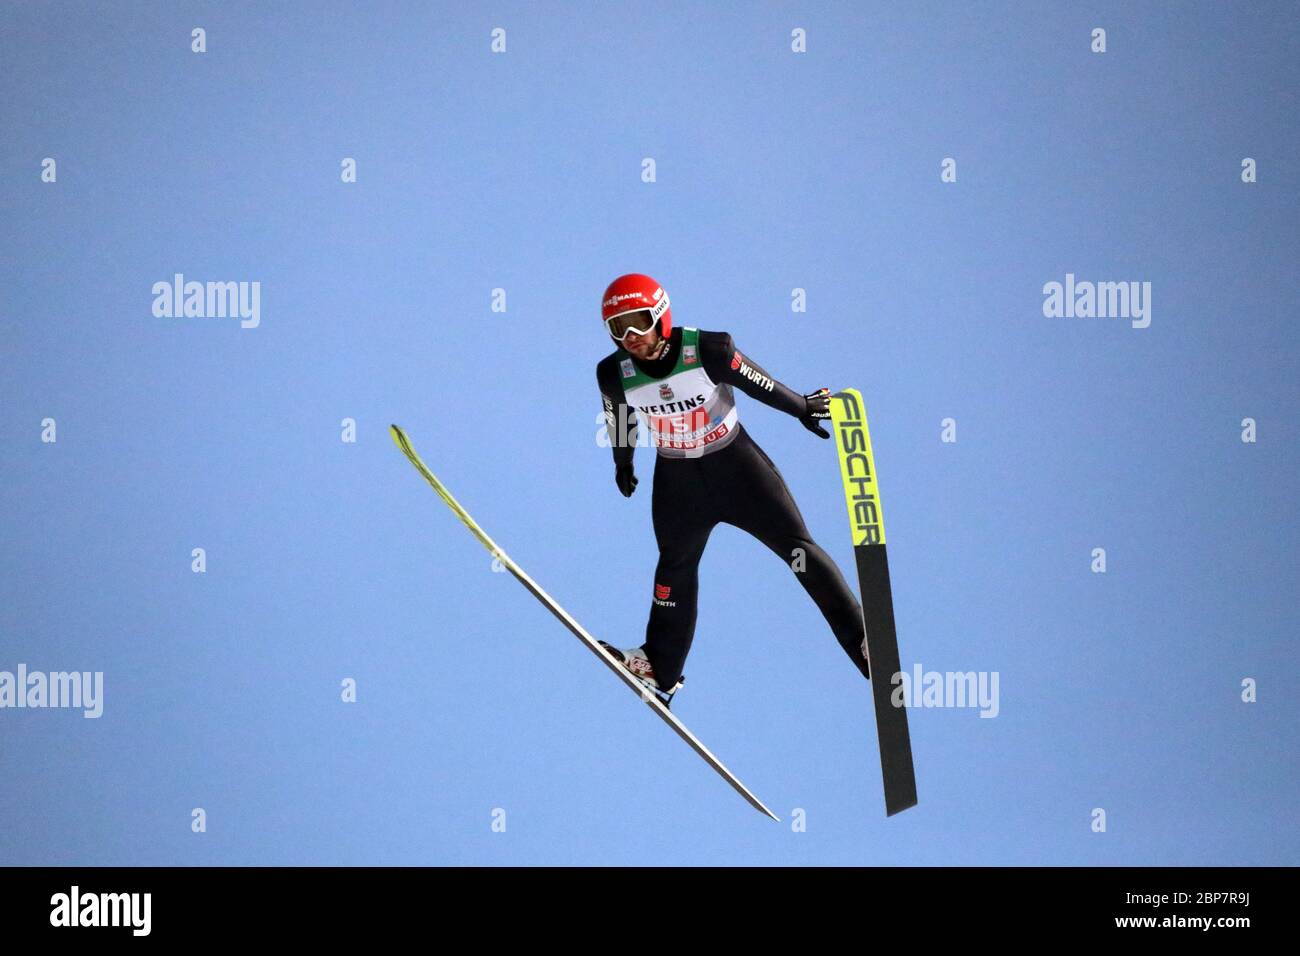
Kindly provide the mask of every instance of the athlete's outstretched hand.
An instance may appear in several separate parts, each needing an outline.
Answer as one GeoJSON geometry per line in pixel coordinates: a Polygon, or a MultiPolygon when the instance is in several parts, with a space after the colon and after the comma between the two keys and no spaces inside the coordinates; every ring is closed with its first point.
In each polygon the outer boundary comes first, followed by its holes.
{"type": "Polygon", "coordinates": [[[826,440],[832,436],[818,423],[822,420],[828,420],[831,416],[829,405],[830,399],[830,393],[828,388],[822,388],[817,391],[803,396],[808,410],[800,420],[804,427],[826,440]]]}
{"type": "Polygon", "coordinates": [[[638,479],[635,477],[633,465],[631,463],[624,465],[617,466],[615,479],[619,490],[625,497],[630,497],[633,493],[638,483],[638,479]]]}

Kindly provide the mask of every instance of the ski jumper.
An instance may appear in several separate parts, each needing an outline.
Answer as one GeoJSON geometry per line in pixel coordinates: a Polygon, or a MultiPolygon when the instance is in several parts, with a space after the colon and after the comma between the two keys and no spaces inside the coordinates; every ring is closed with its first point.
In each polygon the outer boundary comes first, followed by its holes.
{"type": "Polygon", "coordinates": [[[652,517],[659,553],[644,649],[661,687],[672,687],[679,679],[694,636],[697,612],[698,566],[712,529],[721,521],[750,533],[791,566],[802,555],[802,568],[795,575],[819,608],[837,640],[864,676],[868,676],[861,608],[836,565],[812,539],[779,470],[739,423],[733,387],[765,404],[799,418],[807,413],[806,399],[780,383],[735,348],[729,333],[674,327],[662,356],[652,361],[640,361],[621,348],[597,363],[597,375],[615,467],[631,465],[638,433],[634,407],[643,418],[657,452],[652,493],[652,517]]]}

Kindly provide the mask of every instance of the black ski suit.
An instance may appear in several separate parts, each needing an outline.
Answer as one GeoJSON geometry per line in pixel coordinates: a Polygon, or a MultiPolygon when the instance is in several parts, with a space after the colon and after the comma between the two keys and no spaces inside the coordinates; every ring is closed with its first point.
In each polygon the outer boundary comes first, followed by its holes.
{"type": "MultiPolygon", "coordinates": [[[[737,421],[736,433],[724,447],[691,457],[656,456],[652,497],[653,526],[659,550],[654,593],[644,646],[660,688],[670,689],[679,679],[693,639],[697,612],[698,566],[713,526],[724,521],[753,535],[795,570],[797,579],[818,606],[836,638],[864,677],[869,675],[863,649],[864,633],[861,607],[834,562],[811,537],[798,508],[776,466],[737,421]]],[[[807,415],[807,400],[770,377],[747,356],[739,356],[728,332],[698,332],[699,364],[717,386],[732,386],[759,401],[801,419],[807,415]]],[[[636,417],[626,401],[620,371],[630,359],[638,371],[655,379],[671,374],[682,346],[682,328],[674,328],[662,357],[645,363],[620,350],[600,361],[597,371],[616,469],[630,469],[637,435],[636,417]]]]}

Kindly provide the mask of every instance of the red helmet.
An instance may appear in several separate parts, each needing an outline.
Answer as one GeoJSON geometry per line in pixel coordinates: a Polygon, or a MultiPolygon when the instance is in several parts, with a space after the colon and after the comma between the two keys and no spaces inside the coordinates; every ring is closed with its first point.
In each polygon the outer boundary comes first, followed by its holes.
{"type": "Polygon", "coordinates": [[[629,330],[644,334],[657,322],[662,335],[667,338],[671,332],[671,313],[669,297],[656,280],[643,274],[627,274],[615,279],[606,289],[602,298],[601,311],[608,333],[617,341],[622,342],[629,330]],[[636,315],[643,312],[648,315],[636,315]]]}

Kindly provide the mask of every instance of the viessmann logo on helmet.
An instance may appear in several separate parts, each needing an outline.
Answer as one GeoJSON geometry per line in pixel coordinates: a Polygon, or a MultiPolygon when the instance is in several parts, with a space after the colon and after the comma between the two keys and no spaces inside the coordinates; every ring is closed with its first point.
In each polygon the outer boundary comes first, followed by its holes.
{"type": "Polygon", "coordinates": [[[643,294],[638,292],[619,294],[611,296],[602,303],[603,306],[611,306],[630,299],[636,299],[640,300],[644,298],[643,294]]]}

